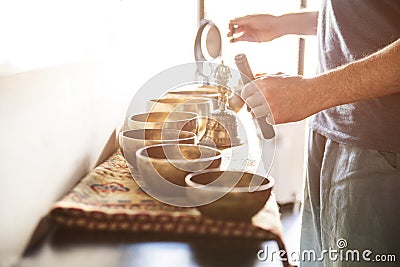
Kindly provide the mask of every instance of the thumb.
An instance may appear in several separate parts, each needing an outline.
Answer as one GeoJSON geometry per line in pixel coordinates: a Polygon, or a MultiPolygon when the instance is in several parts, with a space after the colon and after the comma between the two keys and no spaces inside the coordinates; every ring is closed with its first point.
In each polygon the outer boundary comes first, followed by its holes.
{"type": "Polygon", "coordinates": [[[275,121],[273,117],[271,112],[267,113],[267,114],[265,119],[268,124],[273,125],[275,124],[275,121]]]}
{"type": "Polygon", "coordinates": [[[230,42],[232,43],[242,41],[252,42],[253,41],[251,37],[244,33],[244,34],[241,35],[237,37],[231,39],[230,42]]]}

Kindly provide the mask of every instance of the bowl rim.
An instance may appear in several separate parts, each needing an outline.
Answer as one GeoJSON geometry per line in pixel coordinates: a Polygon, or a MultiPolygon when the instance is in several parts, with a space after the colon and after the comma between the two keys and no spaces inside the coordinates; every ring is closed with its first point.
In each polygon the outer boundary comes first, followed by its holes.
{"type": "MultiPolygon", "coordinates": [[[[192,112],[174,111],[172,112],[145,112],[141,113],[133,114],[129,116],[129,121],[131,121],[135,123],[154,124],[175,123],[173,122],[186,122],[191,120],[198,119],[198,114],[192,112]],[[178,120],[158,122],[151,122],[145,121],[133,120],[132,117],[137,116],[152,114],[157,114],[155,113],[172,114],[185,114],[185,115],[189,114],[193,116],[192,118],[180,119],[178,120]]],[[[168,118],[170,115],[167,116],[167,117],[168,118]]]]}
{"type": "Polygon", "coordinates": [[[194,139],[196,142],[197,136],[195,133],[188,131],[183,130],[167,129],[131,129],[129,130],[125,130],[120,132],[119,134],[121,138],[125,138],[134,140],[145,141],[167,141],[165,142],[174,141],[185,141],[194,139]],[[137,138],[129,137],[124,135],[125,133],[130,132],[146,132],[144,131],[148,131],[175,132],[180,132],[178,133],[184,132],[185,134],[189,134],[193,136],[182,138],[178,138],[180,137],[173,139],[153,139],[137,138]]]}
{"type": "Polygon", "coordinates": [[[204,88],[201,88],[197,89],[179,90],[175,90],[167,92],[167,94],[170,93],[174,95],[195,95],[213,97],[217,97],[219,94],[217,90],[218,89],[204,88]],[[199,93],[197,94],[190,94],[194,92],[199,93]]]}
{"type": "Polygon", "coordinates": [[[205,190],[218,192],[237,193],[248,193],[259,192],[267,190],[273,187],[275,183],[275,181],[273,177],[269,175],[263,175],[251,172],[252,171],[230,170],[222,170],[218,168],[214,168],[212,169],[208,169],[201,171],[190,173],[185,177],[185,182],[190,188],[201,189],[205,188],[205,190]],[[265,179],[269,181],[267,184],[263,184],[258,186],[236,187],[224,187],[209,185],[200,184],[195,182],[191,180],[194,176],[206,173],[210,173],[212,172],[230,172],[247,174],[256,175],[265,179]]]}
{"type": "Polygon", "coordinates": [[[163,98],[151,99],[147,101],[154,104],[154,105],[158,103],[165,104],[176,104],[174,103],[183,104],[207,104],[212,103],[212,100],[210,98],[202,97],[195,98],[175,97],[164,97],[166,98],[163,98]],[[175,100],[177,102],[174,102],[171,100],[175,100]],[[172,101],[170,102],[168,102],[170,100],[172,101]],[[166,102],[162,102],[162,101],[166,101],[166,102]]]}
{"type": "Polygon", "coordinates": [[[159,161],[168,162],[178,162],[183,160],[181,159],[171,159],[165,158],[167,159],[155,158],[143,155],[142,154],[143,151],[147,149],[156,147],[175,146],[192,146],[201,147],[212,150],[218,153],[217,154],[217,155],[205,158],[190,160],[188,161],[198,162],[213,161],[222,158],[222,152],[218,149],[211,147],[203,145],[197,144],[156,144],[158,145],[154,145],[146,146],[141,148],[136,151],[136,155],[137,159],[141,158],[146,159],[146,158],[159,161]]]}

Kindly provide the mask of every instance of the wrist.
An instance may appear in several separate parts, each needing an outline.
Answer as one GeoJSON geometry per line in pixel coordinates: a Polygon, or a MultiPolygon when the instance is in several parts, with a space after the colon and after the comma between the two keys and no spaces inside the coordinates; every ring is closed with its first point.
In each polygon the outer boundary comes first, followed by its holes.
{"type": "Polygon", "coordinates": [[[282,14],[284,15],[276,16],[276,21],[275,26],[277,33],[281,36],[288,35],[286,34],[291,34],[291,15],[293,14],[282,14]]]}
{"type": "Polygon", "coordinates": [[[282,15],[278,17],[278,22],[281,26],[280,25],[283,35],[289,34],[302,35],[316,35],[317,28],[318,12],[316,11],[309,11],[311,12],[290,13],[282,15]]]}
{"type": "Polygon", "coordinates": [[[321,102],[325,103],[326,108],[354,102],[363,99],[358,94],[360,86],[363,87],[363,82],[361,77],[357,71],[353,69],[353,64],[349,64],[330,71],[323,74],[314,78],[317,87],[319,85],[321,89],[320,96],[323,101],[321,102]]]}
{"type": "Polygon", "coordinates": [[[313,111],[312,114],[332,107],[336,105],[337,100],[337,96],[336,92],[332,89],[331,85],[332,81],[329,77],[323,76],[318,76],[311,78],[304,78],[303,80],[305,88],[304,92],[306,96],[310,101],[309,105],[313,111]]]}

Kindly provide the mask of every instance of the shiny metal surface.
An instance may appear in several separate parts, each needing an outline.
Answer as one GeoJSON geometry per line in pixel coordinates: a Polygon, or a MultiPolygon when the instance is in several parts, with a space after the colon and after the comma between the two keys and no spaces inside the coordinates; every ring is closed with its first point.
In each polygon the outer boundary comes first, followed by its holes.
{"type": "Polygon", "coordinates": [[[198,116],[196,113],[182,112],[151,112],[149,113],[143,113],[130,116],[128,120],[128,126],[130,130],[139,129],[168,129],[183,130],[192,132],[197,133],[198,123],[198,116]]]}
{"type": "Polygon", "coordinates": [[[185,144],[195,144],[197,140],[196,134],[191,132],[168,129],[139,129],[135,130],[129,130],[120,132],[119,136],[119,140],[120,148],[125,158],[128,162],[132,166],[137,170],[136,157],[136,151],[142,147],[160,144],[170,144],[174,143],[185,144]]]}
{"type": "Polygon", "coordinates": [[[189,173],[211,168],[218,168],[221,163],[221,152],[216,149],[199,145],[192,145],[184,144],[180,145],[172,144],[166,144],[162,145],[156,145],[142,148],[138,150],[136,154],[137,158],[137,164],[143,185],[139,185],[162,195],[170,195],[174,196],[172,192],[165,192],[165,184],[171,183],[180,187],[185,187],[185,177],[189,173]]]}
{"type": "Polygon", "coordinates": [[[162,98],[158,99],[154,99],[147,102],[147,112],[173,112],[177,111],[184,112],[191,112],[195,113],[199,116],[198,123],[199,122],[197,136],[201,139],[205,132],[207,120],[212,110],[213,105],[211,99],[207,98],[192,98],[194,99],[186,98],[162,98]]]}
{"type": "Polygon", "coordinates": [[[270,196],[272,187],[274,183],[273,179],[269,176],[268,178],[247,172],[235,171],[206,170],[201,172],[189,174],[185,179],[186,184],[192,188],[198,189],[191,192],[190,197],[195,200],[199,198],[202,199],[206,198],[211,194],[223,191],[228,193],[221,198],[209,204],[197,207],[203,215],[213,218],[223,220],[248,221],[259,211],[263,208],[270,196]]]}
{"type": "Polygon", "coordinates": [[[218,65],[213,74],[213,76],[217,84],[216,88],[218,89],[218,102],[219,104],[218,109],[213,111],[209,120],[208,121],[205,134],[199,143],[209,146],[214,146],[219,149],[223,149],[241,145],[242,143],[238,135],[238,122],[235,113],[228,109],[228,104],[229,94],[233,93],[227,85],[232,75],[229,67],[223,64],[223,61],[222,64],[218,65]]]}
{"type": "Polygon", "coordinates": [[[168,92],[165,96],[165,98],[191,98],[189,99],[198,98],[206,98],[211,99],[213,104],[212,108],[213,110],[218,108],[218,92],[216,88],[216,87],[209,85],[203,85],[195,89],[185,90],[180,90],[172,91],[168,92]]]}
{"type": "Polygon", "coordinates": [[[205,133],[203,137],[200,141],[200,144],[218,148],[219,149],[224,149],[236,146],[243,144],[238,135],[238,126],[237,119],[233,111],[227,110],[216,110],[212,112],[211,116],[208,120],[205,133]]]}

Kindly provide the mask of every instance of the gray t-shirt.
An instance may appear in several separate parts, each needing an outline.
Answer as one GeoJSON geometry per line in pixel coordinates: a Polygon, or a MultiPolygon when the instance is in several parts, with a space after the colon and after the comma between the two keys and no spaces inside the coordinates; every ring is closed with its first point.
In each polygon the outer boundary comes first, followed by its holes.
{"type": "MultiPolygon", "coordinates": [[[[400,0],[324,0],[319,16],[318,29],[319,51],[319,60],[318,73],[322,73],[348,63],[362,58],[377,51],[396,40],[400,37],[400,0]]],[[[349,145],[372,149],[395,152],[400,152],[400,93],[383,97],[334,107],[320,112],[310,118],[310,127],[324,136],[337,142],[349,145]]]]}

